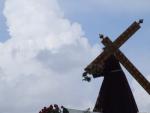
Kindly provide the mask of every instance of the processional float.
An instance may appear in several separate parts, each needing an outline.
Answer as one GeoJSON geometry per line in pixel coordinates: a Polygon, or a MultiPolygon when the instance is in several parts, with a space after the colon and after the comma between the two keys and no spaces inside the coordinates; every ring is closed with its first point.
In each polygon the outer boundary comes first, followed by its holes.
{"type": "Polygon", "coordinates": [[[93,111],[107,113],[137,113],[138,109],[132,93],[127,80],[123,71],[119,63],[121,63],[127,70],[135,79],[145,90],[150,96],[150,83],[142,74],[128,59],[119,49],[136,31],[140,29],[140,24],[144,22],[141,18],[138,22],[134,22],[113,42],[111,41],[109,37],[101,35],[100,36],[102,44],[105,46],[102,53],[94,60],[84,69],[85,71],[83,74],[84,79],[82,80],[90,81],[91,77],[89,76],[92,75],[94,79],[95,78],[102,76],[104,76],[104,78],[98,97],[94,108],[93,111]]]}

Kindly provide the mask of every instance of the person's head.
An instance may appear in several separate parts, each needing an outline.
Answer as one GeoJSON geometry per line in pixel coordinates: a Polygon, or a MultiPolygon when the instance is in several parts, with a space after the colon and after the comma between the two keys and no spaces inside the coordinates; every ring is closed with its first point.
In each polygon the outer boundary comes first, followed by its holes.
{"type": "Polygon", "coordinates": [[[53,109],[53,106],[51,105],[48,107],[51,109],[53,109]]]}
{"type": "Polygon", "coordinates": [[[42,113],[44,113],[48,110],[47,109],[45,106],[42,110],[42,113]]]}
{"type": "Polygon", "coordinates": [[[61,106],[62,110],[64,107],[65,106],[61,106]]]}
{"type": "Polygon", "coordinates": [[[58,105],[56,104],[53,105],[55,106],[53,107],[58,108],[58,105]]]}

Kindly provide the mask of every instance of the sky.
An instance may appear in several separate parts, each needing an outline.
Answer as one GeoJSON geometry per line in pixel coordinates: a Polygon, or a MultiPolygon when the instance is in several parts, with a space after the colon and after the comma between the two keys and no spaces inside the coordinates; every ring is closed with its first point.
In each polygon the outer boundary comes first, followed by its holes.
{"type": "MultiPolygon", "coordinates": [[[[150,32],[150,0],[128,0],[124,1],[120,0],[75,0],[77,1],[69,0],[0,0],[0,98],[0,113],[36,113],[44,106],[55,103],[72,108],[83,109],[94,106],[101,83],[103,79],[101,78],[92,80],[90,83],[83,82],[81,77],[85,67],[101,52],[103,47],[97,35],[101,33],[109,37],[113,40],[125,30],[133,21],[137,21],[140,19],[144,19],[141,29],[128,41],[120,48],[125,54],[145,76],[150,81],[150,59],[150,38],[148,37],[150,32]]],[[[143,112],[150,112],[150,97],[125,69],[124,69],[128,79],[140,111],[143,112]]]]}

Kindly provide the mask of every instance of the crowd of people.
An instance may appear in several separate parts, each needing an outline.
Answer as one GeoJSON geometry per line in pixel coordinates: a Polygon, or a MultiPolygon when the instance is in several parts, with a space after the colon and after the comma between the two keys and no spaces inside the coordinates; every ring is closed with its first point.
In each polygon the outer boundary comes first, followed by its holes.
{"type": "Polygon", "coordinates": [[[43,109],[38,113],[69,113],[69,111],[63,106],[62,105],[60,109],[59,106],[56,104],[53,105],[55,106],[51,105],[48,107],[43,107],[43,109]]]}

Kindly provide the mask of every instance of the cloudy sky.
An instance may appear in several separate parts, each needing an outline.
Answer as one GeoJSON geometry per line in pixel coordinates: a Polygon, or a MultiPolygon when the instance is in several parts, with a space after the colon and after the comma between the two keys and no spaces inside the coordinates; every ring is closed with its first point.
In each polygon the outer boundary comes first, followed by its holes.
{"type": "MultiPolygon", "coordinates": [[[[150,82],[150,51],[150,37],[149,39],[150,31],[150,1],[148,0],[126,0],[127,1],[119,0],[53,0],[0,0],[0,113],[37,113],[43,106],[47,106],[52,103],[56,103],[60,105],[64,105],[71,108],[84,109],[94,106],[99,89],[101,84],[102,78],[94,80],[90,83],[83,82],[81,77],[84,67],[101,52],[102,45],[99,43],[98,34],[101,33],[108,36],[113,40],[134,21],[143,18],[144,20],[142,27],[121,49],[126,55],[140,70],[150,82]]],[[[126,72],[127,77],[138,105],[140,111],[146,112],[150,111],[150,97],[134,79],[126,72]]]]}

